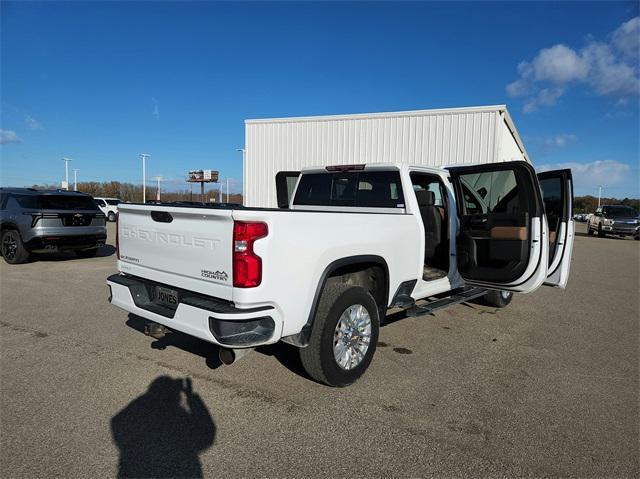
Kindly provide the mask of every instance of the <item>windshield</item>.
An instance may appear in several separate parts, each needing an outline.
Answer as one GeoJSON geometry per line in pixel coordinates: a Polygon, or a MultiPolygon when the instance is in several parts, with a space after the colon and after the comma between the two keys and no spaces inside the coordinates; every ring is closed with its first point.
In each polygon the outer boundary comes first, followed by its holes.
{"type": "Polygon", "coordinates": [[[630,207],[626,206],[607,206],[604,210],[604,215],[610,217],[629,217],[634,218],[638,216],[638,214],[636,210],[630,207]]]}
{"type": "Polygon", "coordinates": [[[111,199],[107,200],[106,199],[107,204],[112,205],[117,205],[122,202],[120,201],[122,200],[115,199],[111,200],[111,199]]]}

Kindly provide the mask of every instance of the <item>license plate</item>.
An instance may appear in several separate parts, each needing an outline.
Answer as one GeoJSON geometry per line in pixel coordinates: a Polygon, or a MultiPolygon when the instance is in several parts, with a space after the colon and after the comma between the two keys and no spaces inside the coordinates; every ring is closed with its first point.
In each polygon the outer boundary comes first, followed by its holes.
{"type": "Polygon", "coordinates": [[[175,309],[178,305],[178,295],[177,291],[166,288],[160,287],[156,287],[156,300],[161,304],[175,309]]]}

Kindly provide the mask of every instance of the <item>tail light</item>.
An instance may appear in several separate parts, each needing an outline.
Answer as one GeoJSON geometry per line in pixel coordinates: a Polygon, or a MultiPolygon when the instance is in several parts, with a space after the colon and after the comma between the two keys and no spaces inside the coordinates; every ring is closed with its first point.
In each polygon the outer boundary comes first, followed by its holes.
{"type": "Polygon", "coordinates": [[[116,253],[118,261],[120,259],[119,240],[119,214],[120,213],[116,212],[116,225],[115,223],[116,231],[116,253]]]}
{"type": "Polygon", "coordinates": [[[247,222],[235,221],[233,231],[233,287],[248,288],[259,286],[262,278],[262,265],[261,258],[255,254],[253,247],[255,241],[268,235],[268,228],[266,223],[260,222],[247,222]]]}

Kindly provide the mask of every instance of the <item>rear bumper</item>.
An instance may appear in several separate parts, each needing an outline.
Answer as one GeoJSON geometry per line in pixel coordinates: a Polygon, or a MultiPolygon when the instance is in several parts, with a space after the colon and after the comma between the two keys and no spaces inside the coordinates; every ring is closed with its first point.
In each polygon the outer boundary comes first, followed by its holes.
{"type": "Polygon", "coordinates": [[[110,289],[110,303],[124,310],[172,329],[224,347],[234,348],[251,347],[274,343],[280,340],[282,328],[282,317],[274,306],[261,306],[240,309],[235,307],[232,303],[136,277],[116,274],[107,278],[107,284],[110,289]],[[155,289],[158,285],[178,292],[179,303],[176,309],[158,304],[155,300],[155,289]]]}
{"type": "Polygon", "coordinates": [[[98,234],[62,235],[45,235],[35,237],[25,243],[25,247],[31,252],[43,251],[82,250],[104,245],[106,241],[107,237],[106,233],[98,234]]]}

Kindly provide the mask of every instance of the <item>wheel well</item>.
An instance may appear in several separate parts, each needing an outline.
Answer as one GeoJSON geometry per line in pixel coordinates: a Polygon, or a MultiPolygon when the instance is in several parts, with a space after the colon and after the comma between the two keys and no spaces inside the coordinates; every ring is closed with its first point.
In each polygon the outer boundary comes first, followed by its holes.
{"type": "Polygon", "coordinates": [[[0,237],[5,231],[12,230],[18,230],[18,229],[15,225],[9,224],[2,224],[0,227],[0,237]]]}
{"type": "Polygon", "coordinates": [[[380,308],[386,309],[388,302],[388,280],[386,271],[384,267],[377,263],[356,263],[342,266],[332,271],[327,278],[326,284],[333,284],[340,283],[362,287],[371,294],[380,308]]]}
{"type": "Polygon", "coordinates": [[[327,285],[332,284],[345,284],[362,287],[371,293],[379,309],[382,318],[385,313],[388,303],[389,285],[387,264],[381,256],[363,255],[338,259],[328,266],[322,275],[315,294],[307,322],[299,333],[281,339],[284,341],[298,347],[304,347],[308,345],[320,296],[327,285]]]}

